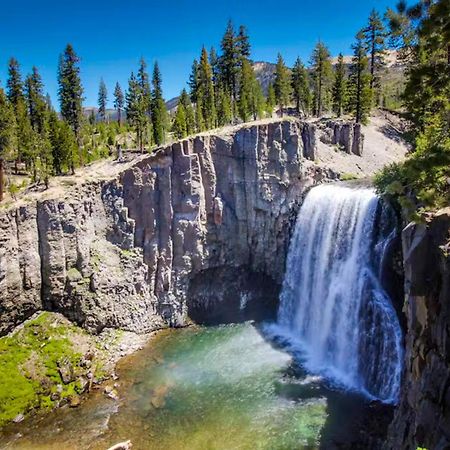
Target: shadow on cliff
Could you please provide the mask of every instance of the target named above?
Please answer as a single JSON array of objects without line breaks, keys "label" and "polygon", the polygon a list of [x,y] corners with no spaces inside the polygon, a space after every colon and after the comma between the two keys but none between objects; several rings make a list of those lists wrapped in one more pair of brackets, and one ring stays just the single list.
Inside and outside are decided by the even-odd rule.
[{"label": "shadow on cliff", "polygon": [[189,317],[196,323],[206,325],[215,325],[227,323],[238,323],[253,320],[257,321],[274,320],[277,312],[280,287],[269,275],[252,271],[247,267],[228,267],[224,266],[204,270],[195,275],[190,281],[187,303]]}]

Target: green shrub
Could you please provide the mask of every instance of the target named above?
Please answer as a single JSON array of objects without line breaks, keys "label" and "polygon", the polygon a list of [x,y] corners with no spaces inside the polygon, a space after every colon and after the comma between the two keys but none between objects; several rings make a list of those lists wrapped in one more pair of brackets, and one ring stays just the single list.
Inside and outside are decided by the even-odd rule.
[{"label": "green shrub", "polygon": [[450,134],[444,118],[439,116],[434,118],[416,140],[416,148],[403,163],[395,163],[386,167],[375,176],[375,185],[378,193],[390,197],[405,211],[409,219],[417,219],[423,211],[435,210],[450,204]]},{"label": "green shrub", "polygon": [[340,180],[343,181],[348,181],[358,179],[358,176],[352,173],[342,173],[340,177]]}]

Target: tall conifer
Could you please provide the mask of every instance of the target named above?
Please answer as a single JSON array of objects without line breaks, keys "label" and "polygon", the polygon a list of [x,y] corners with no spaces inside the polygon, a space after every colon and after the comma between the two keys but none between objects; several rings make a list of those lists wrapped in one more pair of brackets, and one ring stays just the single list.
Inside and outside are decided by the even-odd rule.
[{"label": "tall conifer", "polygon": [[292,89],[291,88],[291,83],[289,71],[285,64],[281,54],[278,54],[275,75],[274,87],[276,99],[282,117],[284,113],[284,109],[289,105]]},{"label": "tall conifer", "polygon": [[145,107],[145,104],[142,100],[142,94],[140,84],[132,71],[128,84],[128,89],[126,95],[126,111],[128,122],[135,128],[137,144],[141,152],[143,152],[143,141],[145,129],[147,122]]},{"label": "tall conifer", "polygon": [[106,111],[108,98],[107,97],[108,95],[106,85],[104,82],[103,78],[101,78],[99,86],[98,99],[98,113],[101,120],[104,121],[106,120]]},{"label": "tall conifer", "polygon": [[306,117],[309,113],[311,100],[311,95],[309,85],[309,78],[307,70],[300,59],[298,57],[292,70],[292,87],[293,97],[296,104],[296,109],[298,113],[303,112]]},{"label": "tall conifer", "polygon": [[266,111],[270,118],[273,114],[273,111],[276,105],[276,100],[275,91],[273,83],[269,83],[267,96],[266,101]]},{"label": "tall conifer", "polygon": [[314,48],[311,60],[312,74],[314,83],[313,88],[314,100],[313,98],[314,106],[314,114],[319,117],[327,110],[329,110],[331,93],[332,77],[333,76],[329,50],[320,40]]},{"label": "tall conifer", "polygon": [[236,37],[232,21],[230,20],[227,25],[227,27],[221,42],[221,46],[222,54],[220,60],[222,79],[224,85],[227,92],[229,92],[234,103],[237,99],[237,93],[238,84],[237,86],[238,58],[238,50],[236,44]]},{"label": "tall conifer", "polygon": [[145,58],[141,58],[139,68],[137,74],[137,78],[140,88],[142,95],[142,100],[144,104],[144,108],[149,119],[151,115],[151,105],[152,101],[150,84],[149,77],[147,70],[147,65],[144,59]]},{"label": "tall conifer", "polygon": [[350,69],[349,86],[349,102],[350,110],[354,115],[356,123],[365,123],[369,117],[372,98],[372,91],[370,88],[370,74],[368,71],[368,60],[366,52],[366,47],[364,41],[364,34],[361,30],[356,36],[356,40],[352,47],[354,52]]},{"label": "tall conifer", "polygon": [[379,73],[385,65],[384,57],[386,48],[385,41],[386,34],[384,25],[378,12],[374,9],[370,13],[368,24],[364,31],[365,42],[369,53],[370,84],[370,88],[379,91],[380,87],[380,82]]},{"label": "tall conifer", "polygon": [[7,87],[7,96],[9,100],[15,109],[17,104],[23,97],[23,86],[22,77],[20,71],[20,66],[17,60],[13,57],[9,60],[8,69],[8,77],[6,85]]},{"label": "tall conifer", "polygon": [[204,126],[208,129],[214,128],[217,123],[217,119],[215,105],[213,78],[211,67],[209,63],[208,54],[205,48],[203,47],[201,54],[200,62],[198,70],[198,82],[199,88],[198,95],[201,105],[202,111],[202,115],[204,122]]},{"label": "tall conifer", "polygon": [[117,113],[117,119],[119,126],[121,125],[122,117],[122,113],[124,106],[124,96],[120,85],[117,81],[115,86],[114,93],[114,108],[116,109]]},{"label": "tall conifer", "polygon": [[[58,93],[60,104],[60,111],[63,118],[70,126],[75,134],[78,146],[80,147],[81,141],[82,113],[83,89],[81,82],[79,63],[80,59],[75,52],[71,44],[68,44],[60,58],[58,70]],[[82,164],[81,148],[79,148],[79,159]],[[72,165],[72,172],[74,172],[74,165]]]},{"label": "tall conifer", "polygon": [[342,114],[346,103],[346,72],[342,53],[340,53],[338,57],[337,63],[335,69],[335,74],[333,87],[332,92],[332,96],[333,110],[339,118]]},{"label": "tall conifer", "polygon": [[191,134],[195,133],[195,114],[191,102],[187,93],[185,89],[183,89],[180,96],[179,103],[183,105],[185,114],[186,124],[186,131],[187,135],[191,135]]},{"label": "tall conifer", "polygon": [[162,92],[162,79],[160,70],[157,62],[155,61],[152,79],[153,90],[152,93],[152,120],[154,140],[157,145],[161,145],[165,140],[165,135],[168,121],[166,108]]},{"label": "tall conifer", "polygon": [[3,201],[4,185],[4,170],[5,162],[9,157],[15,146],[15,140],[16,136],[15,129],[16,124],[12,105],[9,101],[3,90],[0,87],[0,201]]}]

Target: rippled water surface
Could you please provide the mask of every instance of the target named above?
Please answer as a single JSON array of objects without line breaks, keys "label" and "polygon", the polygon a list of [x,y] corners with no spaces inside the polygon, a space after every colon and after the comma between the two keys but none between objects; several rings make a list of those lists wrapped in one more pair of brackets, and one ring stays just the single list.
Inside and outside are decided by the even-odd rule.
[{"label": "rippled water surface", "polygon": [[119,401],[111,400],[98,391],[78,408],[59,410],[40,420],[33,419],[6,430],[3,437],[4,448],[19,449],[104,449],[120,441],[131,439],[134,449],[285,449],[314,448],[318,446],[322,429],[327,419],[327,401],[315,378],[297,374],[292,367],[292,356],[276,348],[252,325],[248,323],[205,328],[192,328],[163,331],[153,339],[145,349],[123,360],[119,367]]}]

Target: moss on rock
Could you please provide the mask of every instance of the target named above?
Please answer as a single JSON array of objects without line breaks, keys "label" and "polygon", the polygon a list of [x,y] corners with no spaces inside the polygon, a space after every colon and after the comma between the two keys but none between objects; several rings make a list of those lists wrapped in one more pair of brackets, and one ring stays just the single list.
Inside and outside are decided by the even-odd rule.
[{"label": "moss on rock", "polygon": [[[82,356],[72,339],[73,334],[85,333],[73,325],[48,312],[44,312],[26,323],[10,335],[0,338],[0,427],[20,414],[25,414],[31,410],[45,408],[53,408],[60,399],[69,397],[76,392],[79,384],[77,377],[82,371],[80,364]],[[72,376],[64,383],[61,370],[63,365],[72,371]]]}]

